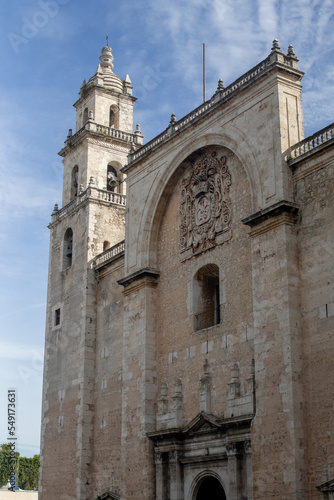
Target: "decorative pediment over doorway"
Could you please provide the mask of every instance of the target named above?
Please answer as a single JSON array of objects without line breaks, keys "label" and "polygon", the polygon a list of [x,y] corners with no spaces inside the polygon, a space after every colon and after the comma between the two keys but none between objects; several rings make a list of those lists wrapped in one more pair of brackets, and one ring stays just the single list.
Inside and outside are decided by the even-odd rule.
[{"label": "decorative pediment over doorway", "polygon": [[[228,418],[220,418],[214,415],[202,411],[193,418],[186,426],[158,430],[147,434],[154,444],[154,457],[156,473],[157,500],[163,500],[168,497],[170,491],[176,492],[175,498],[203,498],[200,494],[202,490],[201,481],[205,481],[203,488],[209,487],[214,476],[224,487],[228,487],[231,498],[240,498],[247,497],[252,486],[251,469],[252,471],[251,424],[254,414]],[[193,493],[190,488],[194,488]]]},{"label": "decorative pediment over doorway", "polygon": [[231,183],[231,177],[227,163],[227,156],[220,154],[216,151],[204,153],[193,163],[190,173],[182,181],[182,186],[180,212],[180,247],[185,259],[204,251],[231,238],[231,200],[229,194]]},{"label": "decorative pediment over doorway", "polygon": [[334,478],[318,486],[317,487],[318,490],[325,494],[326,498],[328,494],[328,499],[330,500],[334,499]]}]

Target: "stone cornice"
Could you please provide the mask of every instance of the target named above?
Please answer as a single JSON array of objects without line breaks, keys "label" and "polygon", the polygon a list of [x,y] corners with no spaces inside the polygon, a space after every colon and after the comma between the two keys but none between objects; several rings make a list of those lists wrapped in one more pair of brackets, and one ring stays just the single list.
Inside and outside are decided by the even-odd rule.
[{"label": "stone cornice", "polygon": [[126,294],[131,293],[135,290],[139,289],[146,286],[151,287],[157,287],[157,280],[159,276],[159,272],[156,270],[148,268],[143,268],[119,280],[118,279],[118,283],[124,287],[124,293]]},{"label": "stone cornice", "polygon": [[108,127],[96,123],[92,120],[88,120],[86,124],[72,136],[68,136],[65,142],[65,146],[58,152],[58,155],[64,157],[86,138],[94,138],[103,143],[110,143],[111,141],[125,145],[127,145],[128,153],[133,145],[138,148],[140,140],[137,135]]},{"label": "stone cornice", "polygon": [[[168,439],[178,440],[180,442],[197,433],[200,434],[204,434],[220,432],[227,433],[231,430],[238,428],[242,428],[244,430],[249,430],[254,414],[223,419],[208,414],[204,412],[200,412],[190,423],[184,427],[180,427],[160,430],[147,433],[148,438],[155,442]],[[204,432],[200,428],[206,424],[209,424],[210,428]]]},{"label": "stone cornice", "polygon": [[293,224],[299,211],[298,205],[290,201],[282,200],[268,207],[257,211],[242,219],[243,224],[250,226],[252,230],[250,235],[255,235],[264,232],[266,232],[284,223]]}]

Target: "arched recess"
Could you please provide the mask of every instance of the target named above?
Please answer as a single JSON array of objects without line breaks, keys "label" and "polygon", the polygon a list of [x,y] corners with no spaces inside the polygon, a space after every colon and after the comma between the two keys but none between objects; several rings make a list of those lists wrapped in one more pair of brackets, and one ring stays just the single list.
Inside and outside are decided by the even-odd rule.
[{"label": "arched recess", "polygon": [[85,125],[88,120],[88,108],[86,107],[83,112],[83,126],[85,126]]},{"label": "arched recess", "polygon": [[66,269],[72,265],[73,245],[73,232],[71,228],[68,228],[65,233],[64,237],[63,246],[63,269]]},{"label": "arched recess", "polygon": [[116,192],[121,194],[125,194],[125,175],[121,171],[122,166],[118,162],[110,161],[107,166],[106,173],[106,189],[109,191]]},{"label": "arched recess", "polygon": [[226,500],[226,496],[223,484],[221,479],[218,474],[212,471],[206,471],[202,472],[196,477],[191,486],[187,500]]},{"label": "arched recess", "polygon": [[78,194],[78,183],[79,169],[78,165],[75,165],[72,170],[71,177],[71,200],[73,200]]},{"label": "arched recess", "polygon": [[229,149],[240,161],[244,169],[250,188],[252,211],[257,210],[262,204],[262,190],[259,173],[252,145],[247,142],[247,138],[239,131],[233,128],[231,136],[223,134],[216,134],[204,135],[190,141],[180,150],[175,149],[174,157],[171,161],[169,167],[165,169],[160,177],[152,188],[152,194],[149,198],[144,208],[139,230],[138,234],[136,254],[142,259],[138,264],[139,268],[157,268],[157,248],[160,222],[170,195],[176,183],[184,172],[182,165],[185,160],[197,150],[209,146],[223,147]]},{"label": "arched recess", "polygon": [[117,105],[111,105],[109,111],[109,127],[117,129],[119,128],[119,109]]}]

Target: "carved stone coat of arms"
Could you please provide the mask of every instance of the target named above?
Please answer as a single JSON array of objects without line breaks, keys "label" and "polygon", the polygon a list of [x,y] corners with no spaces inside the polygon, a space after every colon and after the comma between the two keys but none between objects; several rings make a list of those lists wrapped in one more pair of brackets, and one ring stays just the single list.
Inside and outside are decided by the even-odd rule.
[{"label": "carved stone coat of arms", "polygon": [[184,259],[204,251],[231,238],[231,200],[229,196],[229,191],[231,184],[231,176],[228,168],[226,156],[218,155],[216,151],[211,153],[204,155],[193,164],[191,173],[182,182],[180,214],[180,240],[181,252],[186,252]]}]

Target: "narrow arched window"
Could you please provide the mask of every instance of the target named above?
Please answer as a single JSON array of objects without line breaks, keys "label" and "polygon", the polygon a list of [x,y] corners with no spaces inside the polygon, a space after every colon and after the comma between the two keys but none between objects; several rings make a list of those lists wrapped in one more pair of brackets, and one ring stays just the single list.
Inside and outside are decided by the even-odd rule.
[{"label": "narrow arched window", "polygon": [[110,191],[115,191],[119,184],[116,168],[109,164],[107,168],[107,190]]},{"label": "narrow arched window", "polygon": [[198,270],[194,277],[193,284],[193,300],[194,322],[194,329],[197,331],[220,323],[221,319],[220,314],[220,298],[219,275],[219,269],[217,265],[213,264],[208,264]]},{"label": "narrow arched window", "polygon": [[68,228],[65,233],[64,237],[63,248],[63,269],[65,269],[71,266],[72,265],[73,247],[73,232],[71,228]]},{"label": "narrow arched window", "polygon": [[88,120],[88,109],[87,106],[84,110],[83,115],[83,126],[85,125]]},{"label": "narrow arched window", "polygon": [[79,170],[78,165],[77,165],[73,167],[71,177],[71,200],[73,200],[78,194],[78,178]]},{"label": "narrow arched window", "polygon": [[110,105],[109,116],[109,127],[115,128],[117,129],[119,128],[118,117],[119,117],[118,108],[116,105],[112,105],[111,107]]},{"label": "narrow arched window", "polygon": [[115,115],[113,110],[111,109],[110,108],[109,124],[110,127],[114,127]]}]

